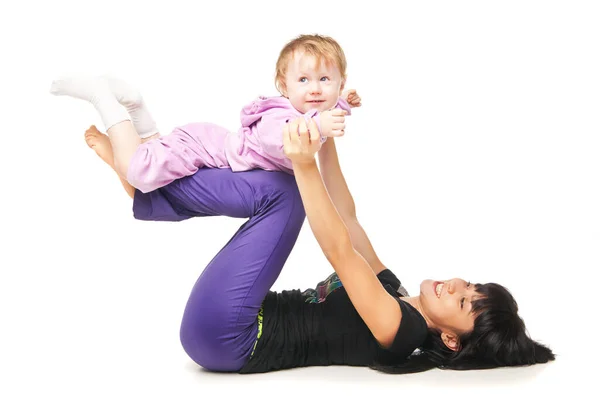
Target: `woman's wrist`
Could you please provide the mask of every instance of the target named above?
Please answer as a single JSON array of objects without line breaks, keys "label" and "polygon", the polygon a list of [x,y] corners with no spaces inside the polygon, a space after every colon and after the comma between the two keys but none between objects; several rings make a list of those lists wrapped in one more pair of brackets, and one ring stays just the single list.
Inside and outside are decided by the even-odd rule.
[{"label": "woman's wrist", "polygon": [[309,170],[315,168],[318,170],[316,161],[313,157],[313,159],[304,161],[294,161],[292,162],[292,166],[294,171]]}]

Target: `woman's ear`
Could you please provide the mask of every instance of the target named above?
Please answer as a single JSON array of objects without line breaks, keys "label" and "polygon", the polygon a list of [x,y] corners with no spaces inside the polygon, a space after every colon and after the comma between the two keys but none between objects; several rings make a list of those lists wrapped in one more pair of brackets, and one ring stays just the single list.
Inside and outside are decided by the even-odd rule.
[{"label": "woman's ear", "polygon": [[459,351],[461,348],[460,340],[458,336],[452,333],[447,333],[445,332],[441,334],[441,338],[444,343],[450,350],[455,351]]}]

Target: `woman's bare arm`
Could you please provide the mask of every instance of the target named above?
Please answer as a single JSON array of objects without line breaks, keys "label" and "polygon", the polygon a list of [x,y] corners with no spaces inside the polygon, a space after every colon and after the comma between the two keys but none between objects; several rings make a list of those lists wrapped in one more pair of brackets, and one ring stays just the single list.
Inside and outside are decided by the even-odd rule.
[{"label": "woman's bare arm", "polygon": [[330,197],[349,231],[353,247],[362,255],[376,274],[386,269],[385,265],[381,262],[375,251],[369,238],[357,219],[355,203],[347,184],[341,169],[335,145],[334,138],[328,138],[319,151],[318,155],[320,168],[322,177]]}]

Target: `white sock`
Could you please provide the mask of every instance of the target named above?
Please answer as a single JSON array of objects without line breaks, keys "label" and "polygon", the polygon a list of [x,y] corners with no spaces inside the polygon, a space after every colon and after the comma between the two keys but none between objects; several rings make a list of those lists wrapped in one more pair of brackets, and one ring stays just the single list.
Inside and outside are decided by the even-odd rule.
[{"label": "white sock", "polygon": [[130,120],[127,110],[118,102],[107,83],[99,78],[85,77],[64,77],[53,81],[50,91],[51,94],[59,96],[64,95],[88,101],[96,108],[104,124],[105,130],[122,121]]},{"label": "white sock", "polygon": [[150,113],[139,91],[122,80],[110,75],[105,75],[101,77],[107,81],[113,94],[121,105],[125,106],[131,118],[133,124],[138,134],[142,138],[146,138],[159,132],[155,122]]}]

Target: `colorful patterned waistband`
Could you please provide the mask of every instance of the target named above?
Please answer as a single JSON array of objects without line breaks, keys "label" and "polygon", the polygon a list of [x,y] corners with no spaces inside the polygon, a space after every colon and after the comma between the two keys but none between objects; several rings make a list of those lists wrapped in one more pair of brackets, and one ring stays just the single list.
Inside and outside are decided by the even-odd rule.
[{"label": "colorful patterned waistband", "polygon": [[258,332],[256,341],[254,343],[253,349],[251,354],[250,357],[252,357],[256,348],[258,341],[260,338],[262,334],[263,320],[263,307],[261,304],[261,307],[259,311],[257,319],[258,321]]}]

